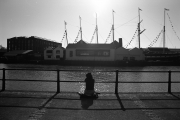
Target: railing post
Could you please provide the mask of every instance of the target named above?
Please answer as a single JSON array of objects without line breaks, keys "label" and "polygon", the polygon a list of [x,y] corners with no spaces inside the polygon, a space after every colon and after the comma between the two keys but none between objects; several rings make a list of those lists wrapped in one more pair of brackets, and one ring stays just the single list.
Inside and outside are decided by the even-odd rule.
[{"label": "railing post", "polygon": [[5,91],[5,68],[3,68],[3,72],[2,85],[2,91]]},{"label": "railing post", "polygon": [[171,93],[171,71],[168,71],[169,75],[168,80],[168,93]]},{"label": "railing post", "polygon": [[60,93],[60,72],[61,71],[57,70],[57,93]]},{"label": "railing post", "polygon": [[116,70],[116,75],[115,88],[115,94],[118,94],[118,72],[120,71]]}]

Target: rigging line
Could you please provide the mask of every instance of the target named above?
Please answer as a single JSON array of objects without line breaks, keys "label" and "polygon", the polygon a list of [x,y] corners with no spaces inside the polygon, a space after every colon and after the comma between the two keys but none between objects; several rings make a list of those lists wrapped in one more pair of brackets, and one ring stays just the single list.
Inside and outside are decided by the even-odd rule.
[{"label": "rigging line", "polygon": [[84,20],[80,19],[83,21],[86,21],[84,22],[94,26],[96,24],[93,24],[89,22],[87,22],[87,21],[83,19]]},{"label": "rigging line", "polygon": [[79,29],[79,26],[77,26],[73,25],[69,23],[67,24],[74,27],[78,27]]},{"label": "rigging line", "polygon": [[148,42],[152,42],[150,40],[144,32],[142,34],[150,41]]},{"label": "rigging line", "polygon": [[87,44],[88,42],[86,40],[88,40],[84,33],[82,33],[83,37],[85,37],[85,39],[87,39],[82,41],[85,41]]},{"label": "rigging line", "polygon": [[[151,43],[151,41],[144,32],[142,33]],[[143,29],[145,29],[144,24],[142,21],[143,26],[142,24]]]},{"label": "rigging line", "polygon": [[115,28],[116,29],[128,23],[138,17],[137,15],[136,17],[135,17],[127,22]]},{"label": "rigging line", "polygon": [[112,31],[112,29],[111,29],[105,42],[106,44],[109,39],[111,35]]},{"label": "rigging line", "polygon": [[145,27],[144,26],[144,22],[143,22],[140,24],[143,29],[147,28]]},{"label": "rigging line", "polygon": [[100,32],[98,34],[100,35],[102,40],[104,40],[104,39]]},{"label": "rigging line", "polygon": [[162,26],[164,25],[162,23],[158,23],[158,22],[145,15],[146,17],[157,24],[161,25]]},{"label": "rigging line", "polygon": [[159,47],[163,47],[160,45],[163,45],[163,38],[161,38],[161,40],[159,44]]},{"label": "rigging line", "polygon": [[138,30],[138,28],[137,28],[131,40],[127,45],[126,48],[130,45],[132,41],[135,37],[136,33]]},{"label": "rigging line", "polygon": [[171,26],[173,30],[173,31],[178,39],[180,40],[180,39],[175,30],[173,26],[172,22],[168,13],[167,13],[169,20],[171,24]]},{"label": "rigging line", "polygon": [[104,19],[105,20],[99,20],[97,21],[102,21],[107,23],[111,25],[112,25],[112,23]]},{"label": "rigging line", "polygon": [[168,39],[173,47],[175,47],[171,41],[167,33],[166,32],[166,37],[167,35]]},{"label": "rigging line", "polygon": [[96,27],[93,34],[93,35],[90,42],[91,44],[94,38],[94,36],[96,32]]},{"label": "rigging line", "polygon": [[[126,40],[127,44],[128,43],[127,39],[125,39],[121,34],[117,32],[117,30],[114,31],[119,34],[121,36],[122,36],[122,38]],[[131,47],[135,47],[133,46],[130,44]]]},{"label": "rigging line", "polygon": [[150,43],[149,47],[153,46],[157,41],[164,29],[161,30],[161,31],[155,39]]},{"label": "rigging line", "polygon": [[[119,17],[120,18],[122,18],[122,15],[120,15],[116,13],[115,15]],[[136,17],[132,18],[133,19],[139,16],[138,14]]]},{"label": "rigging line", "polygon": [[62,43],[65,37],[66,31],[65,31],[63,35],[63,37],[61,41],[61,43]]},{"label": "rigging line", "polygon": [[78,36],[79,38],[80,31],[79,29],[77,37],[75,39],[74,43],[77,42]]},{"label": "rigging line", "polygon": [[[68,35],[67,34],[68,40],[71,40],[73,39]],[[71,39],[69,39],[69,38],[70,38]]]}]

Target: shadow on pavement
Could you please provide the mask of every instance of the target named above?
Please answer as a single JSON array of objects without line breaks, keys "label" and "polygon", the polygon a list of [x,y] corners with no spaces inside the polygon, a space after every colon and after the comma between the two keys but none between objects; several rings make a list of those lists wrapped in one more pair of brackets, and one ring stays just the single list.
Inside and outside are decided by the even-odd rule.
[{"label": "shadow on pavement", "polygon": [[[124,102],[133,102],[133,100],[128,97],[126,97],[120,98],[119,94],[115,94],[115,97],[111,98],[110,96],[104,97],[99,96],[99,98],[98,99],[88,98],[79,98],[79,96],[75,94],[66,96],[62,95],[61,97],[62,93],[54,93],[49,96],[42,95],[42,96],[38,94],[37,96],[25,94],[2,94],[4,92],[1,92],[0,97],[1,98],[0,101],[2,104],[0,104],[0,108],[35,108],[40,109],[44,108],[49,109],[55,109],[74,110],[83,110],[81,109],[87,110],[85,109],[92,110],[121,110],[125,111],[130,110],[140,110],[144,109],[149,110],[180,110],[180,106],[174,107],[173,105],[172,107],[168,106],[149,107],[141,108],[137,106],[137,107],[126,104],[125,104],[126,106],[123,105]],[[152,104],[156,103],[156,101],[160,101],[158,102],[161,103],[161,101],[166,101],[174,103],[176,101],[178,102],[180,99],[179,94],[177,95],[172,93],[170,94],[174,97],[173,98],[169,98],[163,95],[163,98],[156,96],[154,97],[156,98],[152,98],[152,96],[150,96],[147,98],[141,98],[141,101],[146,101],[150,100]],[[8,101],[12,102],[13,99],[14,101],[18,100],[20,99],[18,98],[31,98],[26,100],[37,100],[46,98],[47,100],[41,105],[29,105],[29,104],[25,106],[26,105],[20,104],[20,105],[8,103]],[[88,108],[93,105],[94,100],[98,101],[102,103],[105,101],[116,101],[118,100],[120,107],[121,108],[100,108],[102,107],[96,108]],[[79,106],[69,106],[67,107],[66,105],[58,106],[48,106],[47,104],[51,102],[52,100],[62,100],[66,101],[67,99],[67,103],[68,103],[75,100],[75,101],[80,100],[81,107]],[[3,103],[7,103],[8,104],[3,104]],[[17,97],[18,99],[16,99]]]},{"label": "shadow on pavement", "polygon": [[170,93],[172,96],[180,100],[180,97],[172,93]]},{"label": "shadow on pavement", "polygon": [[43,105],[39,107],[40,110],[46,106],[58,93],[56,93],[48,99]]},{"label": "shadow on pavement", "polygon": [[121,100],[118,93],[117,95],[116,93],[116,96],[122,109],[124,112],[126,110],[123,105]]},{"label": "shadow on pavement", "polygon": [[81,98],[81,105],[82,109],[87,109],[91,106],[93,105],[93,98]]}]

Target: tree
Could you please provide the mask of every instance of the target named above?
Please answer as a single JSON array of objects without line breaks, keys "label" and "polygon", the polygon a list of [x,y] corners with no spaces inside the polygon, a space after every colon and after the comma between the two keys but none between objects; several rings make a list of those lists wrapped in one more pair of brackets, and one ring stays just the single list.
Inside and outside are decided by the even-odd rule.
[{"label": "tree", "polygon": [[6,48],[1,45],[0,46],[1,51],[2,50],[6,50]]}]

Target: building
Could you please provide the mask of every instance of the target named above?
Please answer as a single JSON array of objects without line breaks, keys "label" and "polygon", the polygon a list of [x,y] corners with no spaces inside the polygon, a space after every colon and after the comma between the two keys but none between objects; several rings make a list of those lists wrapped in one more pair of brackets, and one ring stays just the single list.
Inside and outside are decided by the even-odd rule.
[{"label": "building", "polygon": [[120,47],[116,49],[115,54],[115,60],[118,61],[123,61],[121,60],[126,61],[135,61],[133,60],[138,61],[145,60],[145,56],[142,49],[137,48],[129,49],[131,50],[127,49],[123,48],[124,47]]},{"label": "building", "polygon": [[129,50],[124,48],[125,47],[120,47],[116,49],[115,54],[115,61],[122,61],[120,60],[128,61],[129,59]]},{"label": "building", "polygon": [[54,48],[53,47],[49,47],[44,50],[44,60],[63,60],[64,58],[64,53],[65,49],[63,47],[59,46]]},{"label": "building", "polygon": [[163,48],[155,47],[153,48],[148,48],[145,52],[144,51],[145,55],[147,61],[178,61],[180,57],[179,53],[180,53],[178,49],[173,49]]},{"label": "building", "polygon": [[135,61],[133,60],[138,61],[145,60],[145,56],[142,49],[136,48],[132,48],[134,49],[130,49],[129,52],[129,60],[131,61]]},{"label": "building", "polygon": [[44,50],[48,47],[50,46],[53,47],[57,47],[59,45],[61,46],[62,44],[57,42],[51,41],[47,39],[42,38],[33,36],[29,37],[15,37],[8,39],[7,40],[7,51],[10,52],[8,51],[21,50],[32,50],[35,52],[33,53],[38,53],[42,55],[44,54]]},{"label": "building", "polygon": [[114,61],[115,57],[115,49],[119,47],[120,44],[118,42],[114,42],[110,44],[91,44],[87,43],[82,40],[81,39],[78,43],[74,44],[68,44],[68,46],[66,48],[66,60],[87,61]]},{"label": "building", "polygon": [[24,61],[24,60],[28,61],[32,59],[33,58],[32,55],[34,54],[32,50],[13,50],[15,51],[11,51],[4,54],[4,56],[6,59],[6,60],[15,62],[16,61]]},{"label": "building", "polygon": [[0,52],[0,63],[2,63],[6,61],[6,57],[5,59],[4,54],[8,51],[6,49],[2,49],[1,47]]}]

